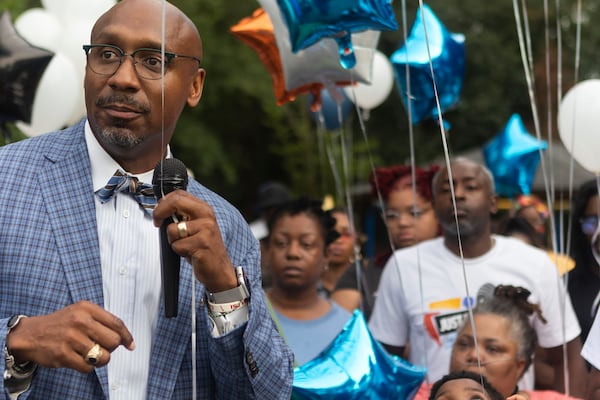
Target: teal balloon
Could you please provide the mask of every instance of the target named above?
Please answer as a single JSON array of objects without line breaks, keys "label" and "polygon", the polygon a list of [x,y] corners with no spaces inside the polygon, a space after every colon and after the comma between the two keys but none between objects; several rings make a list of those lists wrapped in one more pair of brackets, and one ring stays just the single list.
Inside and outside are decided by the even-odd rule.
[{"label": "teal balloon", "polygon": [[399,28],[391,5],[391,0],[277,0],[283,18],[288,28],[292,50],[294,53],[314,45],[324,38],[333,38],[338,44],[341,66],[347,69],[353,68],[356,63],[351,37],[352,33],[369,30],[382,31],[394,31]]},{"label": "teal balloon", "polygon": [[[443,112],[455,106],[459,101],[464,79],[465,59],[465,38],[463,34],[449,32],[426,4],[417,10],[416,17],[409,36],[403,46],[392,54],[391,59],[395,71],[397,87],[404,106],[408,113],[410,102],[410,114],[414,124],[428,118],[438,119],[438,115],[433,80],[434,76],[439,99],[441,111]],[[410,95],[407,81],[407,74],[410,82]],[[430,63],[430,56],[433,73],[432,77]]]},{"label": "teal balloon", "polygon": [[398,357],[389,355],[378,342],[374,340],[368,329],[362,313],[357,310],[339,335],[319,356],[294,370],[294,375],[292,400],[314,400],[318,399],[339,400],[379,400],[412,398],[420,386],[426,374],[426,369],[414,366]]},{"label": "teal balloon", "polygon": [[519,114],[513,114],[502,131],[488,143],[484,147],[483,151],[486,165],[493,175],[497,194],[504,197],[512,198],[522,194],[527,195],[531,194],[531,187],[540,159],[540,149],[544,150],[548,147],[546,141],[540,140],[528,133]]}]

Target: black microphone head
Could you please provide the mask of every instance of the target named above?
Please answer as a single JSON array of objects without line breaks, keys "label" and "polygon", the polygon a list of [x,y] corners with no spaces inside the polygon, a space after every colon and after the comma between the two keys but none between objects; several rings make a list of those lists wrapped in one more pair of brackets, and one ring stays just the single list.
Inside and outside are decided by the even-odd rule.
[{"label": "black microphone head", "polygon": [[164,195],[178,189],[187,190],[188,178],[187,169],[183,162],[174,158],[169,158],[160,161],[155,168],[152,181],[153,189],[156,197],[159,199]]}]

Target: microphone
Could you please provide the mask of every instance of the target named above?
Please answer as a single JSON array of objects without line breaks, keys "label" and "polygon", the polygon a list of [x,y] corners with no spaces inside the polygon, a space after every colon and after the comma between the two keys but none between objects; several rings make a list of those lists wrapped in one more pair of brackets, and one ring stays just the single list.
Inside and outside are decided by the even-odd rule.
[{"label": "microphone", "polygon": [[[177,316],[178,306],[180,268],[180,256],[173,251],[168,241],[167,234],[167,226],[176,221],[180,220],[179,216],[174,215],[164,220],[160,228],[161,275],[165,310],[165,316],[169,318]],[[187,168],[180,160],[173,158],[162,160],[155,166],[152,182],[154,193],[157,199],[161,198],[166,194],[178,189],[186,190],[188,182]]]}]

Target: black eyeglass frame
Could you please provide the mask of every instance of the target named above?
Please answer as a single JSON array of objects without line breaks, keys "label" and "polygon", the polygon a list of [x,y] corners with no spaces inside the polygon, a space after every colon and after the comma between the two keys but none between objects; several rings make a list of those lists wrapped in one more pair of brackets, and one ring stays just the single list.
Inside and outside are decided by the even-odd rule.
[{"label": "black eyeglass frame", "polygon": [[[141,51],[149,51],[153,52],[162,53],[160,49],[152,48],[140,48],[136,49],[129,54],[125,53],[121,48],[115,45],[98,43],[100,44],[93,44],[83,45],[82,47],[86,55],[86,57],[89,56],[89,51],[94,48],[108,47],[115,50],[119,52],[121,56],[117,67],[113,73],[109,74],[105,74],[97,72],[93,69],[91,70],[100,75],[110,76],[116,73],[120,66],[122,65],[124,56],[131,56],[134,61],[134,67],[137,63],[135,60],[135,54]],[[195,56],[183,55],[165,51],[164,55],[167,61],[165,67],[169,65],[172,60],[176,58],[192,59],[198,62],[199,69],[201,65],[201,59]],[[143,79],[154,80],[160,79],[160,77],[154,78],[150,78],[140,75]],[[137,73],[137,67],[136,70]]]}]

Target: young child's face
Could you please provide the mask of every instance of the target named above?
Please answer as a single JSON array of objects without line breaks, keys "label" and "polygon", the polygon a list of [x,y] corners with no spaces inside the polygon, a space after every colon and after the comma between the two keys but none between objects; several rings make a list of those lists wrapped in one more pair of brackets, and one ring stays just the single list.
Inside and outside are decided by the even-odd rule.
[{"label": "young child's face", "polygon": [[449,380],[440,387],[435,397],[435,400],[491,400],[491,398],[479,383],[471,379],[465,378]]}]

